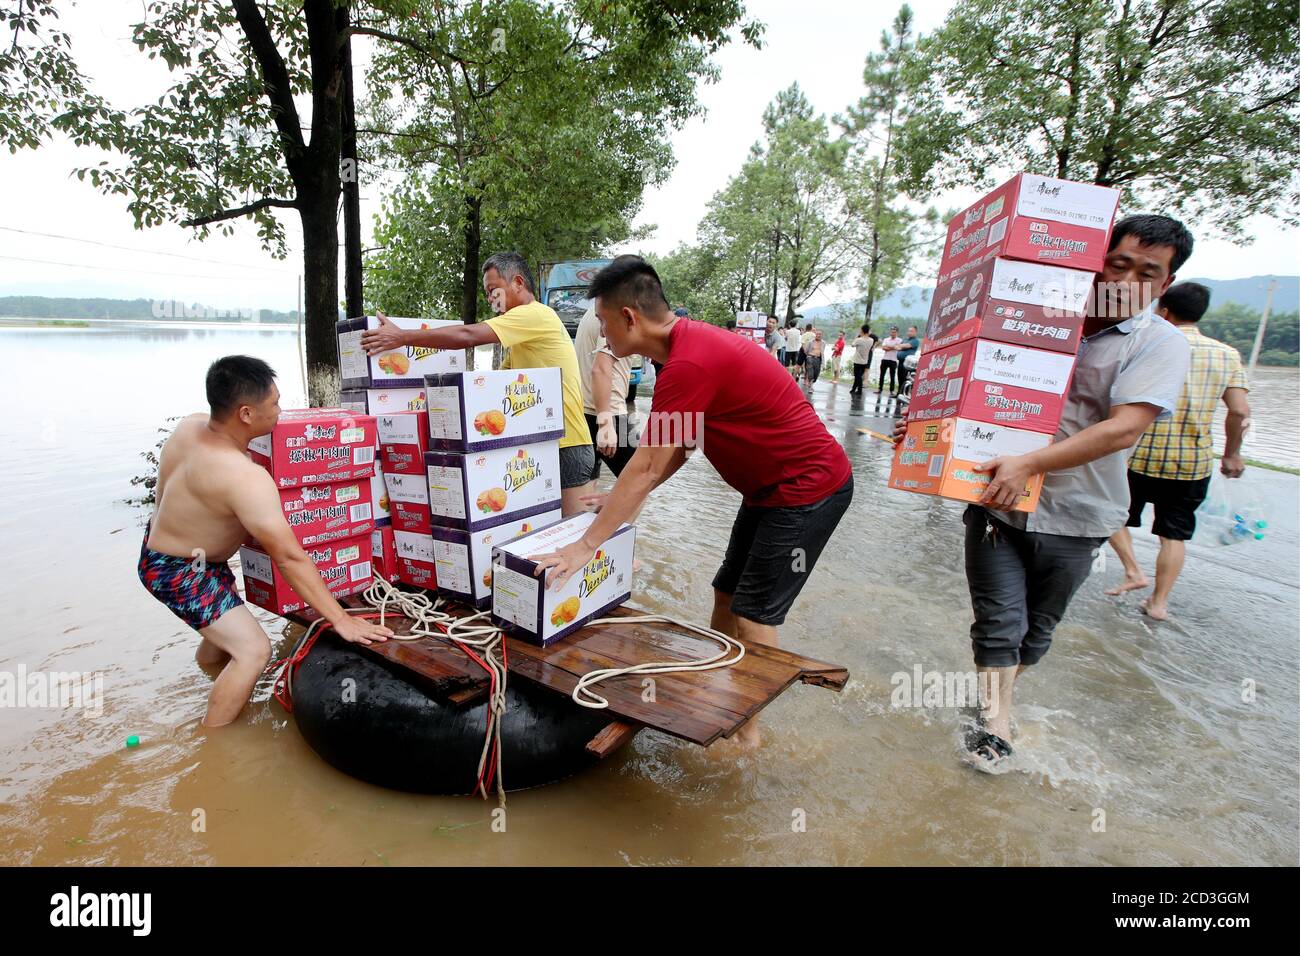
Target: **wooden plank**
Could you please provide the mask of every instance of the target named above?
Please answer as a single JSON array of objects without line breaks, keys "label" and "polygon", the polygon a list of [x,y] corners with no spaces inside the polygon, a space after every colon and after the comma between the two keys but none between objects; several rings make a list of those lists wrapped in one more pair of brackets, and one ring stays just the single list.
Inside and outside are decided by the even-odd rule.
[{"label": "wooden plank", "polygon": [[601,759],[606,757],[631,741],[642,728],[640,725],[619,721],[613,721],[600,731],[586,746],[586,750]]}]

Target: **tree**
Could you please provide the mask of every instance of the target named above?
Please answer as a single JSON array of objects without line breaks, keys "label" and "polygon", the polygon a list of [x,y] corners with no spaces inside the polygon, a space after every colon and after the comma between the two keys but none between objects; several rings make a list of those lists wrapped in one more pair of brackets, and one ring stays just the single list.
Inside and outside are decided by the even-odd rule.
[{"label": "tree", "polygon": [[958,0],[942,28],[923,40],[907,68],[920,89],[918,105],[905,124],[900,145],[904,188],[918,195],[958,185],[990,185],[991,174],[1017,169],[1122,188],[1127,201],[1221,228],[1227,235],[1240,237],[1248,216],[1281,211],[1293,225],[1300,210],[1300,190],[1292,173],[1300,157],[1300,83],[1295,0],[1075,0],[1069,3],[1043,3],[1038,0]]},{"label": "tree", "polygon": [[0,142],[14,152],[21,148],[34,148],[50,136],[52,122],[70,102],[79,101],[86,93],[86,83],[71,52],[71,43],[67,34],[55,26],[59,15],[55,4],[46,0],[25,0],[12,9],[0,9],[0,36],[12,32],[12,41],[6,46],[0,43]]},{"label": "tree", "polygon": [[881,32],[880,52],[867,55],[862,78],[867,92],[837,120],[853,143],[845,175],[845,200],[849,216],[860,228],[850,231],[849,242],[864,261],[864,322],[872,322],[876,302],[897,287],[907,272],[927,282],[933,276],[914,267],[915,260],[937,250],[941,220],[936,210],[913,211],[903,199],[899,183],[897,134],[909,116],[916,87],[914,75],[903,68],[915,49],[910,6],[902,5],[889,31]]},{"label": "tree", "polygon": [[[697,112],[696,84],[717,74],[707,58],[744,14],[741,4],[728,0],[666,6],[648,2],[610,4],[573,0],[544,7],[525,0],[508,0],[498,4],[432,5],[375,32],[392,42],[375,60],[370,75],[369,132],[376,137],[374,149],[410,175],[386,200],[376,232],[382,248],[368,266],[374,300],[394,307],[455,312],[466,323],[478,319],[483,250],[512,247],[532,260],[582,257],[633,236],[631,225],[646,185],[663,181],[674,162],[667,134]],[[759,26],[745,22],[739,31],[749,42],[758,43]]]}]

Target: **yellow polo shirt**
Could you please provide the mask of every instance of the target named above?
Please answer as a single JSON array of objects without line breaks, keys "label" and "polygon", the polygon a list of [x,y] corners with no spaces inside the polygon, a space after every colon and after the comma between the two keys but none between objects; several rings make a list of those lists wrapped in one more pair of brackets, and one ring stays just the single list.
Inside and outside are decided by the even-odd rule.
[{"label": "yellow polo shirt", "polygon": [[556,312],[542,303],[535,301],[512,309],[503,314],[486,320],[504,347],[510,349],[510,357],[502,366],[517,369],[553,367],[561,370],[565,432],[560,441],[560,448],[590,445],[591,439],[584,415],[577,356],[574,345]]}]

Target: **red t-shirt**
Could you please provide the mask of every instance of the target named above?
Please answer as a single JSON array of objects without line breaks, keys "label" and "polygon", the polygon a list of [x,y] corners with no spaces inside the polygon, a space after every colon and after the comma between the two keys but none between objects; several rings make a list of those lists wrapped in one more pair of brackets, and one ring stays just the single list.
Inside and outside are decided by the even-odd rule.
[{"label": "red t-shirt", "polygon": [[679,318],[669,334],[669,357],[656,377],[652,405],[640,442],[647,445],[697,445],[727,483],[744,494],[744,504],[763,507],[794,506],[816,502],[839,489],[851,476],[851,466],[842,448],[826,429],[788,370],[755,342],[704,322]]}]

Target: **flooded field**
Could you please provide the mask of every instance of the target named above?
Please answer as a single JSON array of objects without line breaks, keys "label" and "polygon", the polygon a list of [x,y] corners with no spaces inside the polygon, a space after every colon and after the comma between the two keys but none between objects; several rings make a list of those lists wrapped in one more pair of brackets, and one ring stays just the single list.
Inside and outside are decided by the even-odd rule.
[{"label": "flooded field", "polygon": [[[303,403],[293,330],[104,326],[83,329],[2,329],[0,343],[16,372],[0,386],[7,412],[0,429],[10,499],[0,518],[5,548],[0,553],[0,670],[103,672],[103,714],[44,708],[0,708],[0,862],[8,864],[805,864],[1292,864],[1296,863],[1300,572],[1297,568],[1299,478],[1252,468],[1247,476],[1271,505],[1267,538],[1228,549],[1192,545],[1168,623],[1154,626],[1137,612],[1138,597],[1108,598],[1101,591],[1120,576],[1117,559],[1087,582],[1059,630],[1054,651],[1017,686],[1018,755],[1011,772],[976,775],[959,761],[961,709],[896,705],[896,688],[915,673],[969,670],[969,604],[961,562],[960,505],[885,490],[888,449],[855,428],[886,428],[890,410],[871,395],[851,405],[846,384],[817,383],[812,400],[855,464],[856,498],[781,633],[785,645],[849,668],[854,677],[843,693],[795,686],[762,714],[764,747],[746,756],[705,751],[649,731],[593,771],[554,786],[510,795],[507,833],[491,832],[488,802],[391,793],[345,777],[316,758],[264,684],[237,725],[209,734],[198,725],[210,681],[193,662],[195,637],[142,590],[134,572],[145,514],[124,503],[165,418],[203,409],[203,371],[213,358],[236,351],[260,355],[279,370],[285,408]],[[640,573],[633,600],[642,607],[707,622],[714,573],[739,499],[704,461],[693,461],[655,494],[639,522]],[[1260,369],[1252,393],[1257,429],[1248,456],[1297,466],[1296,369]],[[269,613],[258,612],[281,654],[297,633]],[[1155,539],[1138,533],[1139,558],[1152,569]],[[198,810],[207,830],[193,832]]]}]

